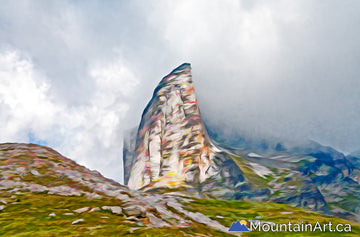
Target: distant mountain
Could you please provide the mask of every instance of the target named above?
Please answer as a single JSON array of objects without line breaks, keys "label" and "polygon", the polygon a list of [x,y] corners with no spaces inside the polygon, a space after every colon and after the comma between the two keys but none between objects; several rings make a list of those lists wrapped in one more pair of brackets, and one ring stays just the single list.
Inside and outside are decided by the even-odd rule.
[{"label": "distant mountain", "polygon": [[355,167],[356,169],[356,167],[360,167],[360,150],[358,151],[352,152],[352,153],[347,156],[347,157]]},{"label": "distant mountain", "polygon": [[211,138],[203,122],[197,102],[192,81],[190,64],[183,64],[162,79],[155,90],[152,98],[144,110],[139,128],[130,135],[126,136],[124,145],[125,183],[132,189],[153,192],[166,192],[170,190],[182,188],[201,197],[242,200],[261,201],[270,201],[280,203],[285,203],[360,222],[360,186],[359,165],[352,159],[330,147],[326,147],[314,142],[290,147],[278,142],[264,140],[250,144],[247,139],[240,138],[231,144],[224,145],[217,137],[215,130],[210,128]]}]

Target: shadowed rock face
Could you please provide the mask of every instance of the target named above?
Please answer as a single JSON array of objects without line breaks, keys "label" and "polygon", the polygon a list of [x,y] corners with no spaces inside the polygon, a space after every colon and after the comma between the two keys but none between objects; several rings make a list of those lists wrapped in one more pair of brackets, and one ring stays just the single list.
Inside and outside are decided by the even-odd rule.
[{"label": "shadowed rock face", "polygon": [[124,176],[124,183],[127,184],[129,180],[131,168],[133,164],[135,148],[137,132],[137,128],[135,128],[128,130],[126,133],[126,137],[124,138],[123,149],[123,158]]},{"label": "shadowed rock face", "polygon": [[124,161],[131,164],[132,168],[130,176],[125,171],[125,176],[129,176],[128,185],[131,189],[138,189],[150,185],[154,187],[176,187],[188,183],[192,184],[202,182],[215,173],[214,163],[212,162],[216,149],[209,139],[202,121],[194,90],[191,74],[191,69],[190,64],[183,64],[174,70],[167,76],[163,78],[154,92],[153,97],[144,111],[137,135],[135,150],[131,163],[126,158]]}]

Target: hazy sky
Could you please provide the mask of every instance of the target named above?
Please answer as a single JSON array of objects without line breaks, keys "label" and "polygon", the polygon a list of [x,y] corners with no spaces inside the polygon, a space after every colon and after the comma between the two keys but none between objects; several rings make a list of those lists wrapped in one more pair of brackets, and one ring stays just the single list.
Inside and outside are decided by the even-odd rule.
[{"label": "hazy sky", "polygon": [[192,64],[195,88],[203,117],[209,125],[220,127],[225,131],[237,132],[294,139],[312,139],[346,152],[360,148],[360,1],[230,1],[45,1],[2,1],[0,7],[0,142],[35,142],[48,145],[68,157],[89,168],[98,170],[108,177],[122,181],[122,151],[123,131],[139,124],[141,114],[160,79],[184,61]]}]

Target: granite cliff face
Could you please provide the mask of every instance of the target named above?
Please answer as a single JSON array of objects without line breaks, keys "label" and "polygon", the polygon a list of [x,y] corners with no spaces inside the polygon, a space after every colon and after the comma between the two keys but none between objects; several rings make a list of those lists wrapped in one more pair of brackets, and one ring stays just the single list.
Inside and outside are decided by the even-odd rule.
[{"label": "granite cliff face", "polygon": [[[240,143],[235,142],[230,146],[212,140],[205,128],[196,99],[191,76],[191,69],[189,64],[183,64],[162,79],[154,92],[152,99],[144,110],[138,130],[132,130],[131,135],[125,136],[124,149],[124,167],[125,183],[131,189],[139,189],[152,192],[161,188],[169,189],[182,188],[197,192],[199,196],[227,199],[259,201],[270,201],[288,204],[342,217],[360,222],[360,168],[356,158],[347,157],[334,149],[313,142],[303,145],[289,147],[274,141],[265,141],[248,143],[239,138]],[[213,137],[217,136],[210,130]]]},{"label": "granite cliff face", "polygon": [[153,97],[147,106],[142,116],[142,119],[138,130],[134,155],[132,163],[125,159],[125,163],[131,163],[132,169],[128,181],[128,186],[133,189],[139,189],[146,186],[160,187],[162,186],[175,187],[188,184],[201,183],[216,173],[216,168],[213,161],[215,153],[218,151],[209,138],[205,129],[197,102],[192,81],[190,64],[183,64],[174,70],[167,76],[162,79],[155,91]]}]

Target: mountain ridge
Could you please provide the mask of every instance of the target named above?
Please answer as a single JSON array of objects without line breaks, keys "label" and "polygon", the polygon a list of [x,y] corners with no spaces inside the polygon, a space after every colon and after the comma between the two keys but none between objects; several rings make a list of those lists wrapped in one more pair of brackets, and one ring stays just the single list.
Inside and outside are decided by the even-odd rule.
[{"label": "mountain ridge", "polygon": [[[349,236],[358,236],[360,232],[360,225],[337,218],[322,215],[286,205],[263,202],[233,201],[209,200],[196,198],[174,189],[168,192],[156,193],[132,191],[126,187],[102,176],[99,172],[90,170],[63,156],[50,148],[33,144],[6,143],[0,145],[0,236],[7,236],[109,236],[233,236],[228,233],[228,229],[235,219],[245,219],[249,221],[259,218],[259,212],[263,221],[287,222],[296,218],[312,223],[316,220],[326,223],[330,221],[344,225],[352,223],[352,233],[348,233]],[[265,233],[253,233],[265,236],[272,236]],[[319,233],[327,237],[329,233]]]},{"label": "mountain ridge", "polygon": [[[215,236],[222,232],[226,235],[226,227],[202,214],[196,214],[196,218],[192,217],[194,213],[183,209],[183,205],[178,201],[187,199],[179,196],[143,193],[131,190],[113,180],[103,177],[99,172],[90,170],[63,156],[51,148],[34,144],[14,143],[0,144],[0,203],[5,205],[0,205],[0,219],[9,224],[0,228],[0,233],[3,237],[3,228],[9,233],[13,224],[8,221],[10,216],[15,213],[27,213],[30,207],[36,210],[38,206],[42,208],[35,213],[42,221],[51,222],[54,218],[59,220],[60,226],[73,231],[84,232],[77,228],[78,222],[80,227],[84,225],[90,228],[87,232],[94,230],[89,224],[96,225],[107,223],[101,220],[101,215],[111,218],[123,229],[118,233],[131,234],[129,230],[135,227],[144,226],[148,228],[163,228],[169,231],[174,231],[173,228],[189,228],[197,231],[206,229]],[[35,214],[30,211],[29,217],[33,223],[39,221],[31,217]],[[24,204],[25,209],[16,209]],[[44,229],[51,229],[51,226],[43,226]],[[55,207],[48,207],[48,201]],[[29,225],[27,229],[33,229],[33,225]],[[45,214],[44,209],[52,211]]]},{"label": "mountain ridge", "polygon": [[[220,143],[214,142],[207,132],[196,100],[195,91],[192,85],[191,68],[189,64],[183,64],[162,79],[156,88],[152,98],[144,111],[136,137],[129,136],[125,141],[128,153],[134,152],[132,157],[123,156],[124,164],[131,160],[132,165],[126,166],[125,174],[137,178],[136,184],[130,182],[126,183],[131,189],[138,189],[149,191],[160,188],[177,188],[182,186],[195,190],[206,197],[213,198],[259,201],[269,201],[288,204],[313,210],[327,214],[335,215],[360,222],[360,198],[359,167],[353,164],[349,158],[332,148],[323,146],[315,142],[309,143],[288,148],[281,143],[270,145],[264,140],[259,146],[254,143],[251,147],[245,145],[240,149],[233,147],[223,148]],[[166,178],[166,162],[167,156],[162,153],[164,150],[174,157],[175,166],[185,167],[184,163],[188,161],[192,164],[191,169],[173,169],[184,176],[190,171],[192,178],[186,182],[168,183],[162,181],[162,175]],[[186,116],[180,116],[176,113],[168,113],[168,111],[180,111],[182,106],[181,95],[181,88],[176,95],[176,88],[167,86],[167,82],[175,82],[182,85],[184,73],[188,79],[187,96],[191,96],[195,109]],[[198,142],[187,146],[185,132],[188,127],[194,125],[188,118],[192,116],[197,116],[196,125],[198,124],[202,133]],[[206,150],[205,154],[206,172],[201,173],[202,153],[195,149]],[[156,151],[157,157],[154,162],[150,154],[151,149]],[[129,145],[131,141],[136,143],[132,152]],[[152,169],[156,169],[157,176],[150,176]],[[200,133],[195,129],[194,136],[198,138]],[[203,174],[202,178],[196,178],[199,174]],[[159,103],[161,95],[164,100]],[[166,123],[161,122],[166,117]],[[156,138],[158,142],[154,145]]]}]

